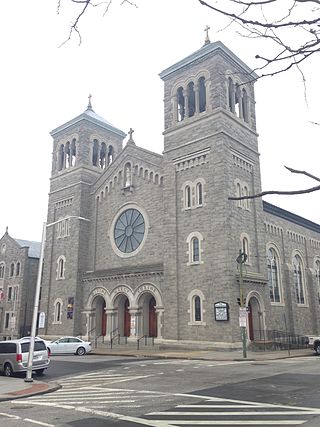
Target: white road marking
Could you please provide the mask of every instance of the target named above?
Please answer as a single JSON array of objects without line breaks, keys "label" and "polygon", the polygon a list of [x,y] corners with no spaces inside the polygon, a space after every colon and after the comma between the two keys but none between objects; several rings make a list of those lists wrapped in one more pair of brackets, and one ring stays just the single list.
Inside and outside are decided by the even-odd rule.
[{"label": "white road marking", "polygon": [[204,421],[198,420],[194,421],[170,420],[165,421],[166,424],[159,424],[159,426],[164,426],[189,425],[193,426],[196,425],[211,425],[209,426],[216,425],[220,426],[225,425],[236,426],[241,425],[246,427],[249,425],[300,425],[305,423],[305,420],[277,420],[273,421],[259,420],[253,421],[255,420],[234,420]]},{"label": "white road marking", "polygon": [[26,421],[39,425],[49,427],[54,427],[54,425],[53,424],[49,424],[44,422],[39,421],[27,418],[22,419],[25,421]]},{"label": "white road marking", "polygon": [[314,415],[314,410],[304,411],[303,412],[297,411],[250,411],[252,412],[246,411],[230,411],[224,412],[224,411],[196,412],[168,411],[162,412],[152,412],[145,415],[155,415],[159,416],[160,415],[177,416],[181,415],[186,416],[193,416],[197,415],[204,416],[227,416],[225,415],[237,416],[241,415],[246,416],[254,416],[261,415],[265,416],[274,415]]}]

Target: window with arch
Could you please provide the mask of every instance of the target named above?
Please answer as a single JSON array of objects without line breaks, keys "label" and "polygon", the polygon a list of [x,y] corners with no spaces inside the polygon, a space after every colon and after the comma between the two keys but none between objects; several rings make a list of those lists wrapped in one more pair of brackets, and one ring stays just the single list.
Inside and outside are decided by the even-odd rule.
[{"label": "window with arch", "polygon": [[203,308],[204,296],[201,290],[195,289],[188,296],[189,305],[189,309],[188,311],[190,316],[189,325],[205,325],[204,319],[204,315],[205,311]]},{"label": "window with arch", "polygon": [[65,164],[65,148],[64,144],[62,144],[59,146],[58,155],[58,169],[59,171],[63,169]]},{"label": "window with arch", "polygon": [[294,285],[296,301],[299,304],[304,304],[306,303],[305,294],[304,275],[303,270],[303,265],[301,257],[297,254],[296,254],[293,259],[293,267],[294,281]]},{"label": "window with arch", "polygon": [[64,238],[70,236],[70,218],[65,218],[67,219],[61,219],[57,224],[57,228],[56,235],[57,239]]},{"label": "window with arch", "polygon": [[229,111],[233,113],[238,117],[242,119],[248,123],[249,121],[249,99],[248,94],[246,89],[242,87],[243,83],[238,82],[234,82],[232,78],[228,76],[227,83],[227,91],[228,107]]},{"label": "window with arch", "polygon": [[15,264],[13,263],[11,263],[10,268],[10,277],[13,277],[14,275]]},{"label": "window with arch", "polygon": [[206,111],[207,107],[206,80],[204,76],[201,76],[193,81],[186,82],[176,90],[175,98],[176,112],[176,120],[180,122],[187,118],[195,116],[195,115]]},{"label": "window with arch", "polygon": [[190,208],[191,206],[191,189],[190,185],[187,185],[185,188],[185,208]]},{"label": "window with arch", "polygon": [[63,303],[61,299],[57,299],[54,303],[54,316],[53,323],[57,324],[61,324],[62,322],[62,309]]},{"label": "window with arch", "polygon": [[200,113],[206,111],[206,92],[205,79],[204,77],[200,77],[198,81],[199,100],[199,111]]},{"label": "window with arch", "polygon": [[203,202],[203,193],[202,189],[203,187],[201,182],[198,182],[196,185],[196,205],[198,206],[202,206]]},{"label": "window with arch", "polygon": [[0,263],[0,279],[3,279],[5,276],[5,263],[1,262],[3,263]]},{"label": "window with arch", "polygon": [[280,264],[278,255],[274,248],[270,247],[267,252],[267,272],[269,291],[269,295],[271,303],[277,303],[281,302],[280,276]]},{"label": "window with arch", "polygon": [[179,87],[177,91],[177,118],[178,122],[180,122],[184,120],[185,116],[185,102],[184,91],[182,87]]},{"label": "window with arch", "polygon": [[113,147],[111,146],[109,146],[108,151],[107,165],[109,165],[113,162],[114,152]]},{"label": "window with arch", "polygon": [[[240,197],[242,196],[241,191],[241,186],[239,182],[237,182],[236,185],[236,197]],[[237,206],[241,208],[242,206],[242,200],[238,200]]]},{"label": "window with arch", "polygon": [[192,117],[195,113],[195,98],[194,83],[192,82],[190,82],[187,87],[188,99],[187,97],[188,107],[188,117]]},{"label": "window with arch", "polygon": [[19,262],[17,262],[16,267],[16,276],[20,276],[21,267],[21,263]]},{"label": "window with arch", "polygon": [[64,256],[60,256],[57,261],[57,273],[56,277],[58,281],[59,280],[65,279],[65,268],[66,260]]},{"label": "window with arch", "polygon": [[242,236],[241,241],[242,250],[247,256],[247,258],[245,262],[247,264],[251,263],[250,262],[250,253],[249,238],[246,236]]},{"label": "window with arch", "polygon": [[105,142],[101,143],[100,149],[99,162],[99,166],[101,169],[105,169],[107,164],[107,148]]},{"label": "window with arch", "polygon": [[[247,199],[243,199],[242,201],[242,205],[244,209],[249,210],[249,200]],[[242,195],[246,197],[249,196],[249,191],[247,186],[245,185],[244,184],[242,191],[243,194]]]},{"label": "window with arch", "polygon": [[97,139],[94,139],[93,143],[92,154],[92,165],[94,166],[98,166],[99,150],[99,143]]},{"label": "window with arch", "polygon": [[188,265],[197,265],[203,263],[202,258],[202,242],[203,238],[201,234],[198,232],[194,232],[189,235],[187,239],[188,247],[188,254],[189,258]]},{"label": "window with arch", "polygon": [[315,275],[316,285],[318,298],[318,302],[320,305],[320,261],[319,259],[315,261]]}]

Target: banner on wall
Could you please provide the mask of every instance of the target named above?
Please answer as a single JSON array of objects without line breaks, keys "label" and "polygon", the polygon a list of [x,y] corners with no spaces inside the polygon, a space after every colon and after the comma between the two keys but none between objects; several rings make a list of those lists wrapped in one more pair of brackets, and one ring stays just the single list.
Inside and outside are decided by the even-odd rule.
[{"label": "banner on wall", "polygon": [[67,319],[73,319],[74,307],[74,297],[68,297],[67,312]]}]

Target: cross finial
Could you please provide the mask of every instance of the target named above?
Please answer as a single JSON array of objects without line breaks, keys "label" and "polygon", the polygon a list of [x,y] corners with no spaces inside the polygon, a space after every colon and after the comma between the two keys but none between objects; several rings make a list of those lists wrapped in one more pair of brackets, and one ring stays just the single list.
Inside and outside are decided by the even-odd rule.
[{"label": "cross finial", "polygon": [[130,142],[132,139],[133,141],[132,135],[134,132],[134,131],[131,127],[128,133]]},{"label": "cross finial", "polygon": [[91,100],[92,96],[90,93],[88,96],[88,104],[87,109],[92,109],[92,107]]},{"label": "cross finial", "polygon": [[210,44],[209,33],[208,35],[210,27],[207,25],[206,24],[206,28],[204,30],[206,33],[205,41],[205,45]]}]

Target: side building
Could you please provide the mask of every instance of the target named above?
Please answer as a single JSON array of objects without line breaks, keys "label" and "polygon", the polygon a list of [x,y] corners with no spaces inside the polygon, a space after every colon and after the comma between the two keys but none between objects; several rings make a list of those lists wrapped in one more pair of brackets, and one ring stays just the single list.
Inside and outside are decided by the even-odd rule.
[{"label": "side building", "polygon": [[0,240],[0,340],[14,339],[22,337],[30,334],[33,312],[35,293],[37,278],[41,243],[11,238],[7,230]]}]

